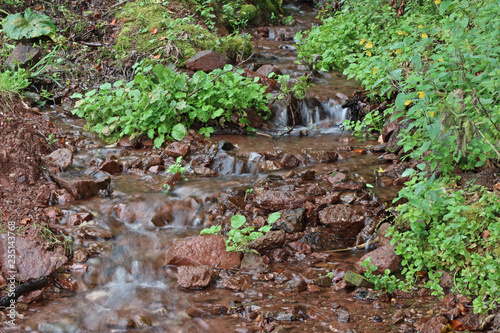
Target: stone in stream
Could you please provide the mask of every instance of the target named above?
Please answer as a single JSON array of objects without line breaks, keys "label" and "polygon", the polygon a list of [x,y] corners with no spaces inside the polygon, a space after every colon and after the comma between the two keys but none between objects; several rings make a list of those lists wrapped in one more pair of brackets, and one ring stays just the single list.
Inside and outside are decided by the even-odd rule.
[{"label": "stone in stream", "polygon": [[281,248],[284,244],[286,240],[285,231],[283,230],[278,230],[276,231],[271,231],[258,238],[254,240],[249,244],[249,248],[257,251],[262,254],[265,254],[275,249]]},{"label": "stone in stream", "polygon": [[299,306],[295,304],[290,304],[283,303],[277,304],[270,305],[256,309],[257,313],[267,319],[279,321],[296,321],[304,319],[306,316],[306,311]]},{"label": "stone in stream", "polygon": [[210,283],[212,276],[212,271],[210,267],[202,265],[204,266],[182,266],[178,267],[177,281],[178,285],[182,288],[189,289],[201,289],[207,287]]},{"label": "stone in stream", "polygon": [[307,200],[306,196],[303,194],[295,191],[289,192],[278,190],[272,190],[256,189],[256,193],[254,201],[256,207],[272,211],[279,211],[285,209],[293,209],[300,208]]},{"label": "stone in stream", "polygon": [[241,262],[240,269],[242,272],[258,274],[268,272],[269,266],[265,262],[264,258],[258,254],[250,252],[245,253]]},{"label": "stone in stream", "polygon": [[194,72],[199,71],[210,72],[216,69],[222,68],[230,62],[228,58],[222,54],[209,50],[204,50],[197,53],[186,62],[186,68]]},{"label": "stone in stream", "polygon": [[312,246],[314,250],[319,251],[335,249],[340,249],[345,248],[349,245],[342,239],[334,234],[331,233],[327,228],[319,226],[313,230],[306,230],[305,235],[299,240]]},{"label": "stone in stream", "polygon": [[9,259],[7,234],[0,234],[0,261],[2,272],[14,271],[18,273],[15,274],[17,280],[24,282],[44,276],[51,275],[58,268],[67,262],[68,258],[58,253],[47,251],[43,247],[24,237],[17,235],[15,245],[17,259],[15,265],[11,266]]},{"label": "stone in stream", "polygon": [[392,273],[398,270],[401,260],[400,256],[396,255],[393,247],[389,245],[385,245],[387,246],[380,247],[366,254],[356,263],[356,267],[360,273],[365,273],[368,269],[360,265],[369,257],[371,258],[370,264],[377,266],[377,270],[373,274],[383,274],[388,269]]},{"label": "stone in stream", "polygon": [[269,77],[270,74],[273,73],[280,75],[282,74],[281,72],[276,66],[268,64],[263,65],[257,69],[256,73],[262,75],[266,77]]},{"label": "stone in stream", "polygon": [[309,254],[313,252],[313,247],[310,245],[300,241],[294,241],[296,242],[291,242],[286,245],[294,252],[297,253]]},{"label": "stone in stream", "polygon": [[359,287],[372,288],[373,284],[367,280],[361,275],[353,272],[349,270],[345,274],[343,280],[344,281],[349,285]]},{"label": "stone in stream", "polygon": [[214,171],[207,167],[202,166],[200,167],[195,167],[193,170],[195,174],[200,176],[207,177],[216,177],[218,176],[217,172]]},{"label": "stone in stream", "polygon": [[328,226],[337,234],[344,237],[348,240],[354,239],[364,226],[365,217],[364,215],[365,211],[363,206],[349,206],[337,204],[326,208],[319,213],[320,223]]},{"label": "stone in stream", "polygon": [[206,265],[212,267],[228,267],[232,268],[240,265],[242,254],[238,252],[226,252],[225,238],[223,236],[215,235],[207,235],[205,236],[199,236],[189,237],[178,241],[172,246],[168,252],[166,262],[167,265],[185,266],[197,266]]},{"label": "stone in stream", "polygon": [[206,317],[211,316],[222,315],[226,314],[228,310],[226,306],[219,304],[213,304],[215,305],[210,305],[202,307],[191,308],[186,311],[187,314],[191,317]]},{"label": "stone in stream", "polygon": [[53,176],[54,181],[61,187],[65,189],[77,199],[86,199],[98,194],[99,190],[103,190],[107,189],[111,182],[111,177],[107,172],[89,170],[88,172],[74,171],[61,173]]},{"label": "stone in stream", "polygon": [[165,148],[165,154],[168,156],[175,158],[182,156],[186,156],[189,152],[189,147],[190,146],[185,143],[178,142],[174,142],[170,144]]},{"label": "stone in stream", "polygon": [[305,229],[304,212],[303,208],[297,208],[297,209],[281,211],[281,215],[279,219],[274,222],[273,227],[284,230],[287,233],[293,233],[302,231]]},{"label": "stone in stream", "polygon": [[222,285],[224,288],[229,289],[235,291],[245,291],[253,287],[254,285],[249,275],[237,275],[235,276],[229,277],[223,280]]},{"label": "stone in stream", "polygon": [[334,162],[339,158],[339,155],[337,151],[331,150],[315,150],[303,149],[302,152],[304,155],[309,156],[310,159],[315,162],[325,163],[329,163]]},{"label": "stone in stream", "polygon": [[99,168],[99,170],[102,171],[107,172],[111,174],[117,174],[122,172],[123,170],[123,165],[119,162],[113,159],[107,159]]},{"label": "stone in stream", "polygon": [[281,158],[280,162],[283,167],[286,168],[292,168],[297,167],[300,163],[296,156],[293,155],[288,153],[285,153]]},{"label": "stone in stream", "polygon": [[293,292],[301,292],[307,290],[307,284],[302,277],[296,276],[294,278],[288,281],[284,284],[284,288],[286,291]]},{"label": "stone in stream", "polygon": [[60,148],[50,154],[46,156],[46,160],[47,160],[49,164],[52,164],[58,167],[64,171],[72,164],[73,160],[73,154],[70,149],[64,148]]},{"label": "stone in stream", "polygon": [[422,333],[440,333],[442,332],[444,327],[448,324],[448,319],[442,316],[438,316],[432,318],[427,322],[423,325],[419,332]]}]

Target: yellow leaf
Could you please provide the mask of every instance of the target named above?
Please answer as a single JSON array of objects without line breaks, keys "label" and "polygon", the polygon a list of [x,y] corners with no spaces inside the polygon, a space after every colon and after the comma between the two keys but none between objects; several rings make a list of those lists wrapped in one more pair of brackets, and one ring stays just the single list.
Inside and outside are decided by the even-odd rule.
[{"label": "yellow leaf", "polygon": [[419,93],[418,91],[418,96],[421,100],[422,99],[425,97],[425,92],[424,91],[420,91]]},{"label": "yellow leaf", "polygon": [[405,36],[409,36],[409,34],[405,32],[404,34]]},{"label": "yellow leaf", "polygon": [[376,170],[378,173],[382,173],[386,171],[386,170],[381,167],[380,167]]},{"label": "yellow leaf", "polygon": [[398,30],[398,35],[403,35],[404,33],[400,30],[399,32]]},{"label": "yellow leaf", "polygon": [[367,45],[366,43],[365,47],[370,49],[373,48],[373,44],[371,42],[367,42]]},{"label": "yellow leaf", "polygon": [[421,36],[423,39],[428,38],[428,35],[425,33],[424,32]]},{"label": "yellow leaf", "polygon": [[434,1],[436,5],[439,5],[441,2],[441,0],[436,0]]},{"label": "yellow leaf", "polygon": [[373,68],[372,71],[373,74],[377,74],[375,73],[380,69],[376,68]]},{"label": "yellow leaf", "polygon": [[370,58],[372,55],[371,51],[364,51]]},{"label": "yellow leaf", "polygon": [[362,45],[366,42],[368,41],[365,39],[361,39],[359,43],[361,45]]},{"label": "yellow leaf", "polygon": [[395,49],[395,54],[397,54],[401,52],[402,50],[401,49],[397,49],[396,51]]},{"label": "yellow leaf", "polygon": [[430,117],[434,117],[435,116],[435,112],[434,111],[430,111],[429,113]]},{"label": "yellow leaf", "polygon": [[440,62],[444,62],[444,58],[441,57],[438,61]]},{"label": "yellow leaf", "polygon": [[414,102],[411,100],[406,100],[405,105],[406,106],[410,105],[410,104]]},{"label": "yellow leaf", "polygon": [[421,24],[417,26],[419,27],[418,28],[422,29],[423,27],[423,25]]}]

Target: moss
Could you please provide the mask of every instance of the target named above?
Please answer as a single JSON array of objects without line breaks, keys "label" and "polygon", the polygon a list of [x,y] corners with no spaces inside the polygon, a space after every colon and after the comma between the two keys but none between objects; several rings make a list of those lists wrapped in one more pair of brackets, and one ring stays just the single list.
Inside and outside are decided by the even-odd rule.
[{"label": "moss", "polygon": [[[231,36],[222,38],[195,23],[193,19],[188,17],[182,19],[172,18],[168,10],[160,5],[152,4],[140,6],[135,3],[128,3],[116,17],[126,19],[116,40],[115,49],[121,58],[125,58],[133,51],[155,55],[160,55],[162,59],[168,59],[180,66],[184,65],[187,59],[191,57],[198,51],[208,49],[224,53],[233,60],[236,55],[240,53],[243,46],[243,38]],[[249,42],[250,52],[246,45],[246,54],[251,53],[251,46]]]},{"label": "moss", "polygon": [[254,6],[250,4],[249,4],[241,6],[239,14],[241,19],[247,20],[248,22],[252,22],[258,15],[259,14],[257,8]]},{"label": "moss", "polygon": [[261,13],[266,14],[270,16],[272,12],[276,15],[280,14],[284,14],[284,13],[281,6],[282,6],[282,0],[255,0],[255,3],[256,7],[260,9]]}]

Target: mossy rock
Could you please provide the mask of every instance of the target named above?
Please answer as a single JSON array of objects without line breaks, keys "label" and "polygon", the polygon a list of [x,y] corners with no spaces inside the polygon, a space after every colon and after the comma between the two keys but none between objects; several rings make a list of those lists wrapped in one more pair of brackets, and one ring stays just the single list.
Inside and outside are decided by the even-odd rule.
[{"label": "mossy rock", "polygon": [[211,50],[223,53],[233,60],[242,53],[243,46],[245,43],[245,55],[251,54],[252,47],[250,42],[244,43],[243,38],[235,36],[219,37],[188,18],[179,19],[173,18],[166,8],[157,4],[139,5],[135,3],[128,3],[116,17],[126,19],[117,37],[114,47],[120,58],[126,58],[131,51],[159,55],[161,59],[167,59],[179,66],[185,65],[185,61],[201,50]]},{"label": "mossy rock", "polygon": [[246,20],[250,23],[255,23],[255,19],[256,19],[259,13],[257,9],[254,5],[248,4],[246,5],[242,5],[240,10],[239,13],[240,18]]},{"label": "mossy rock", "polygon": [[261,13],[265,13],[268,17],[269,16],[273,13],[276,15],[280,14],[284,14],[282,7],[282,0],[255,0],[255,6],[260,9]]}]

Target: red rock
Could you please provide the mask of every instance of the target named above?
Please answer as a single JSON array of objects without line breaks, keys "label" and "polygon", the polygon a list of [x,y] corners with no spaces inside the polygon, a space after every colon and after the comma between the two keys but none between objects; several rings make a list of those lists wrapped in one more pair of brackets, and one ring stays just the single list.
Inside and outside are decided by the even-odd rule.
[{"label": "red rock", "polygon": [[36,290],[24,295],[20,296],[17,300],[18,303],[23,303],[27,304],[38,301],[42,299],[43,294],[42,290]]},{"label": "red rock", "polygon": [[223,305],[219,304],[214,304],[216,305],[210,305],[203,307],[191,308],[187,310],[186,311],[187,314],[192,317],[205,317],[209,316],[222,315],[227,313],[227,307]]},{"label": "red rock", "polygon": [[277,73],[275,74],[281,75],[281,72],[276,66],[272,65],[266,64],[257,69],[256,72],[258,74],[267,77],[272,73]]},{"label": "red rock", "polygon": [[347,179],[347,175],[343,173],[339,172],[338,172],[333,175],[334,176],[329,176],[327,177],[327,181],[332,184],[335,184],[339,182],[346,181]]},{"label": "red rock", "polygon": [[113,174],[117,174],[122,172],[123,170],[123,165],[117,161],[115,160],[106,160],[99,168],[100,171],[109,172],[107,173]]},{"label": "red rock", "polygon": [[320,292],[321,290],[321,288],[315,285],[307,285],[307,291],[312,292]]},{"label": "red rock", "polygon": [[274,222],[273,227],[283,230],[288,233],[293,233],[302,231],[305,229],[304,212],[304,208],[299,208],[297,209],[282,211],[279,219]]},{"label": "red rock", "polygon": [[176,158],[180,156],[185,156],[188,154],[189,150],[189,145],[185,143],[178,142],[174,142],[170,144],[165,148],[165,153],[166,155],[171,157]]},{"label": "red rock", "polygon": [[195,174],[206,177],[215,177],[218,175],[217,172],[214,171],[207,167],[195,167],[193,170]]},{"label": "red rock", "polygon": [[283,168],[283,167],[279,161],[270,160],[266,160],[264,163],[264,170],[268,170],[266,171],[273,170],[279,170]]},{"label": "red rock", "polygon": [[81,263],[87,261],[88,256],[86,251],[82,250],[77,250],[74,254],[72,259],[73,259],[74,262]]},{"label": "red rock", "polygon": [[313,252],[313,247],[310,245],[300,241],[296,241],[294,242],[288,243],[287,247],[288,246],[294,251],[300,253],[309,254]]},{"label": "red rock", "polygon": [[256,194],[254,201],[256,207],[272,211],[277,211],[285,209],[293,209],[300,208],[307,201],[305,196],[303,194],[295,192],[288,192],[273,190],[258,190]]},{"label": "red rock", "polygon": [[72,172],[65,172],[53,176],[54,181],[61,187],[65,189],[77,199],[86,199],[98,194],[99,190],[103,189],[107,189],[111,182],[111,178],[109,174],[101,171],[88,172],[88,174],[78,171],[74,171]]},{"label": "red rock", "polygon": [[434,317],[430,319],[427,323],[424,324],[419,332],[422,333],[441,333],[444,327],[448,324],[448,320],[445,317],[441,316],[437,316],[439,317]]},{"label": "red rock", "polygon": [[337,191],[358,191],[363,189],[366,188],[366,183],[362,182],[340,182],[332,184],[332,190]]},{"label": "red rock", "polygon": [[93,225],[85,224],[87,225],[80,226],[80,228],[79,229],[83,231],[84,235],[89,238],[103,238],[108,239],[112,237],[113,235],[111,231],[109,230],[104,229],[100,227]]},{"label": "red rock", "polygon": [[6,234],[0,234],[0,259],[1,267],[4,272],[11,270],[17,271],[16,279],[22,282],[25,282],[31,279],[36,279],[43,276],[47,276],[51,274],[68,260],[65,256],[45,250],[43,247],[24,237],[16,236],[15,244],[16,250],[16,259],[15,267],[10,266],[8,255],[8,243]]},{"label": "red rock", "polygon": [[210,267],[206,266],[178,266],[177,283],[181,288],[192,289],[201,289],[207,287],[210,283],[212,276],[212,271]]},{"label": "red rock", "polygon": [[66,190],[64,189],[60,189],[56,191],[56,197],[57,201],[59,204],[70,203],[75,201],[75,197]]},{"label": "red rock", "polygon": [[281,165],[285,168],[293,168],[298,166],[299,165],[299,161],[295,156],[291,154],[285,153],[282,157],[280,161]]},{"label": "red rock", "polygon": [[67,267],[67,270],[77,275],[82,275],[87,271],[88,267],[88,265],[76,262],[71,265]]},{"label": "red rock", "polygon": [[285,290],[291,292],[301,292],[307,290],[307,284],[302,277],[296,276],[294,278],[286,282],[284,285]]},{"label": "red rock", "polygon": [[339,155],[337,151],[331,150],[315,150],[303,149],[302,153],[310,157],[313,161],[322,163],[326,163],[335,162],[339,157]]},{"label": "red rock", "polygon": [[86,285],[82,282],[77,280],[68,275],[64,275],[60,274],[55,277],[55,281],[61,288],[72,291],[77,293],[80,292],[84,292],[88,289]]},{"label": "red rock", "polygon": [[160,165],[155,165],[157,166],[153,166],[148,169],[149,172],[154,173],[159,173],[159,172],[164,170],[165,169],[164,166]]},{"label": "red rock", "polygon": [[42,207],[47,206],[49,205],[52,195],[52,193],[50,189],[47,185],[41,185],[39,189],[38,188],[38,193],[36,198],[35,200],[38,206]]},{"label": "red rock", "polygon": [[244,69],[243,72],[242,76],[247,77],[253,79],[257,77],[258,78],[259,78],[257,82],[267,87],[265,93],[269,93],[273,91],[276,85],[276,80],[252,71],[248,69]]},{"label": "red rock", "polygon": [[235,252],[226,252],[225,238],[223,236],[215,235],[208,235],[206,236],[196,236],[186,238],[175,243],[170,249],[167,255],[166,265],[189,266],[195,266],[206,265],[212,267],[237,267],[240,265],[242,254]]},{"label": "red rock", "polygon": [[395,154],[384,154],[383,156],[382,154],[382,159],[386,161],[391,161],[398,160],[398,156]]},{"label": "red rock", "polygon": [[257,274],[264,273],[268,271],[269,270],[269,266],[264,262],[264,258],[260,255],[252,252],[248,252],[244,254],[240,267],[241,272],[247,272]]},{"label": "red rock", "polygon": [[249,275],[237,275],[224,279],[221,285],[225,288],[230,289],[234,291],[245,291],[253,287],[253,283]]},{"label": "red rock", "polygon": [[78,213],[70,216],[68,220],[68,225],[75,226],[79,225],[85,221],[92,221],[94,217],[91,213]]},{"label": "red rock", "polygon": [[156,155],[152,155],[146,158],[143,163],[144,165],[144,169],[148,169],[154,166],[157,166],[162,164],[162,158],[158,155],[154,154]]},{"label": "red rock", "polygon": [[398,270],[401,260],[400,256],[396,255],[393,248],[389,245],[385,245],[387,246],[380,247],[375,250],[370,252],[366,254],[356,263],[356,267],[359,271],[363,273],[367,271],[367,268],[361,266],[361,263],[365,261],[368,257],[372,257],[371,258],[370,264],[378,267],[374,274],[384,274],[385,269],[389,269],[391,273],[393,273]]},{"label": "red rock", "polygon": [[359,206],[333,205],[319,212],[320,223],[330,226],[334,232],[342,234],[346,239],[354,239],[364,226],[364,222],[365,220],[363,207]]},{"label": "red rock", "polygon": [[72,164],[73,160],[73,154],[70,149],[64,148],[60,148],[62,149],[58,149],[47,156],[47,159],[53,163],[55,165],[60,168],[64,171]]},{"label": "red rock", "polygon": [[331,205],[336,204],[340,202],[340,192],[332,192],[328,193],[324,196],[320,198],[316,198],[314,202],[318,205]]},{"label": "red rock", "polygon": [[195,72],[198,71],[210,72],[216,69],[223,68],[227,64],[229,64],[229,59],[223,55],[219,53],[209,50],[205,50],[197,53],[194,56],[187,60],[186,65],[187,69]]}]

